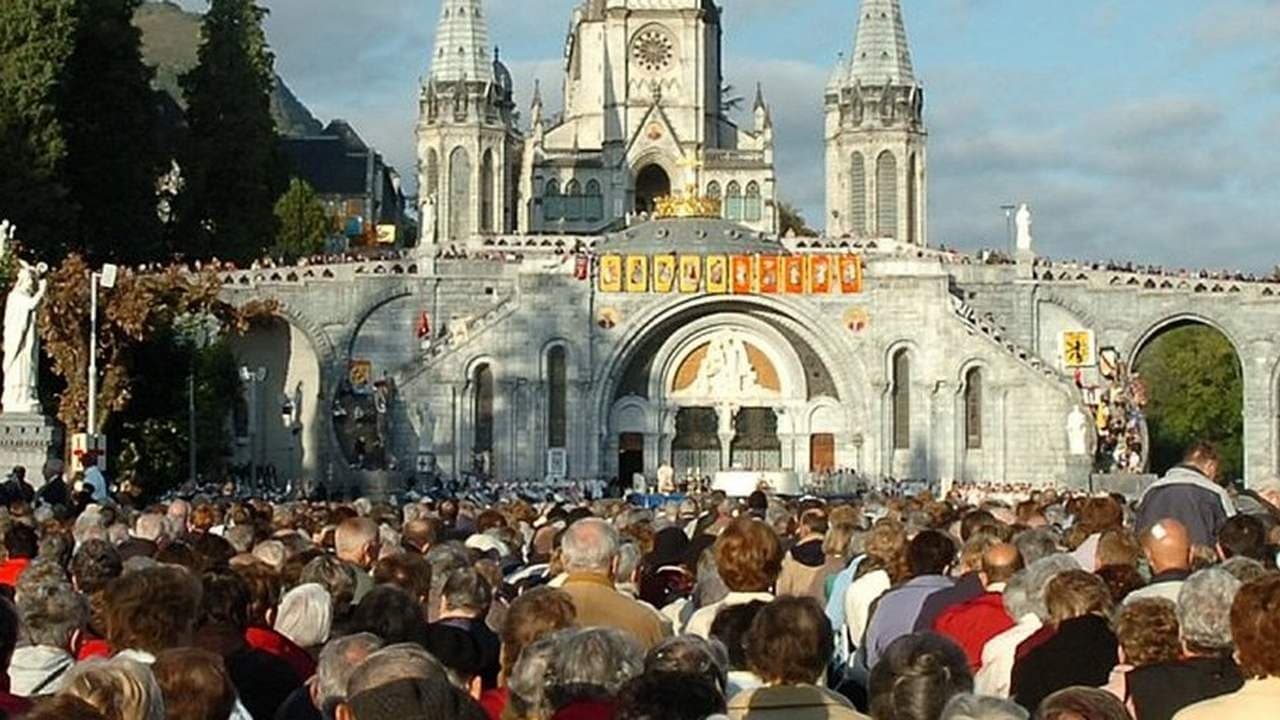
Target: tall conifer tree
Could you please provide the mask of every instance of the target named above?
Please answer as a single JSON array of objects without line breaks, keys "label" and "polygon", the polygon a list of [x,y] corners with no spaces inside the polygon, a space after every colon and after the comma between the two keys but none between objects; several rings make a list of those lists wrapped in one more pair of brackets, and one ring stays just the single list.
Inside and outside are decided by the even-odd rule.
[{"label": "tall conifer tree", "polygon": [[288,182],[279,159],[276,128],[270,110],[274,58],[268,48],[262,22],[267,12],[252,0],[213,0],[204,19],[197,66],[181,79],[187,103],[187,146],[181,162],[186,187],[179,203],[182,225],[175,249],[192,258],[218,257],[247,263],[272,244],[275,234],[274,204]]}]

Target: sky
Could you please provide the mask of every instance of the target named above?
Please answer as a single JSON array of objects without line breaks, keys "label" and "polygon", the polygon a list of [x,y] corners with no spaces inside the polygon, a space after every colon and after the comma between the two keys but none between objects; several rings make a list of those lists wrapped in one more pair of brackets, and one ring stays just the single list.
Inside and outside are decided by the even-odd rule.
[{"label": "sky", "polygon": [[[1008,246],[1003,204],[1027,201],[1035,212],[1036,249],[1047,257],[1125,261],[1181,267],[1232,268],[1270,272],[1280,258],[1280,0],[902,0],[917,76],[926,88],[926,120],[929,131],[929,242],[967,250]],[[440,0],[259,0],[270,12],[266,26],[280,75],[319,119],[345,118],[412,184],[417,87],[428,66]],[[760,81],[775,120],[779,198],[797,205],[812,225],[821,226],[824,210],[822,94],[838,52],[851,52],[858,0],[723,0],[726,80],[748,97]],[[534,78],[540,79],[549,110],[560,106],[560,63],[571,10],[580,0],[486,0],[490,37],[513,72],[520,108],[526,112]],[[208,0],[179,0],[187,9],[204,10]]]}]

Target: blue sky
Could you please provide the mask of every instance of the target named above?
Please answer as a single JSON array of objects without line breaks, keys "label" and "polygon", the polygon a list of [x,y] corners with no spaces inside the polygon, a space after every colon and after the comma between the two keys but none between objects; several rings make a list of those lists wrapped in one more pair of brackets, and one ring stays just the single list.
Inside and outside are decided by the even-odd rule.
[{"label": "blue sky", "polygon": [[[1036,209],[1036,240],[1041,253],[1060,258],[1122,259],[1181,266],[1270,270],[1280,257],[1280,0],[902,0],[918,76],[926,86],[930,161],[930,242],[968,249],[1005,244],[1004,202],[1027,201]],[[267,29],[282,77],[320,119],[346,118],[408,178],[412,176],[417,79],[426,71],[440,0],[260,0],[271,12]],[[762,81],[777,124],[779,192],[817,226],[823,217],[822,90],[836,55],[852,46],[857,0],[725,0],[725,77],[747,95]],[[491,37],[512,69],[523,109],[535,78],[540,78],[553,108],[559,104],[559,62],[571,9],[579,0],[487,0]],[[207,0],[180,0],[189,9],[203,9]]]}]

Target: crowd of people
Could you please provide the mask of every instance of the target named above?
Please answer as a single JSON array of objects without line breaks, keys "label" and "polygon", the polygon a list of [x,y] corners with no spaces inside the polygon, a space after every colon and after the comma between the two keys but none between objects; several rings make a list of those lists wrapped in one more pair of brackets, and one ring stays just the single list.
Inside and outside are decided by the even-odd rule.
[{"label": "crowd of people", "polygon": [[1181,465],[1136,499],[1007,486],[986,494],[978,485],[898,496],[872,488],[854,499],[779,498],[759,492],[740,500],[715,492],[647,509],[608,499],[537,503],[509,497],[488,504],[447,498],[393,505],[373,502],[287,502],[200,496],[135,507],[86,492],[51,494],[15,479],[1,487],[0,640],[0,714],[28,720],[414,720],[418,719],[667,720],[806,718],[900,720],[1274,719],[1280,709],[1280,575],[1276,566],[1280,485],[1239,492],[1219,485],[1215,449],[1197,444]]}]

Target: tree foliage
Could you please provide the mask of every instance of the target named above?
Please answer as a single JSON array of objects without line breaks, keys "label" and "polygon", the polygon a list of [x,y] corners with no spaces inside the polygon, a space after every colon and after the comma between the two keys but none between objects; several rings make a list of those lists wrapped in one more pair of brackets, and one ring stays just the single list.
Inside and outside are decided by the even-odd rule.
[{"label": "tree foliage", "polygon": [[134,263],[157,260],[164,255],[157,212],[157,179],[168,165],[161,152],[156,93],[151,86],[154,71],[143,62],[140,32],[133,23],[133,16],[142,0],[76,0],[76,24],[74,50],[63,69],[58,95],[58,112],[66,136],[67,154],[63,174],[69,193],[64,215],[66,219],[52,255],[44,258],[53,261],[72,251],[83,253],[91,263],[111,262]]},{"label": "tree foliage", "polygon": [[175,248],[192,259],[215,257],[245,262],[258,258],[275,237],[274,203],[285,185],[277,148],[277,134],[269,103],[274,82],[273,63],[262,24],[266,11],[251,0],[213,0],[203,22],[198,65],[181,80],[187,103],[188,142],[181,162],[186,186],[179,202],[181,229]]},{"label": "tree foliage", "polygon": [[324,252],[329,237],[333,234],[335,222],[311,186],[301,179],[293,178],[287,191],[280,197],[275,206],[275,214],[278,228],[275,244],[272,249],[273,255],[284,258],[289,262],[294,262],[299,258]]},{"label": "tree foliage", "polygon": [[19,226],[28,247],[44,257],[59,235],[62,205],[66,198],[66,190],[60,175],[67,152],[67,143],[57,104],[63,69],[73,52],[75,27],[74,0],[6,0],[0,3],[0,110],[0,212]]},{"label": "tree foliage", "polygon": [[784,236],[789,236],[793,231],[795,236],[806,237],[818,237],[818,232],[809,227],[806,220],[795,206],[786,202],[779,202],[777,206],[779,214],[779,233]]},{"label": "tree foliage", "polygon": [[1209,440],[1217,443],[1223,455],[1223,475],[1236,479],[1243,470],[1243,385],[1240,361],[1230,341],[1217,330],[1197,323],[1173,328],[1156,337],[1141,353],[1135,366],[1148,387],[1149,402],[1147,412],[1149,426],[1153,471],[1162,472],[1178,463],[1187,447],[1197,440]]}]

